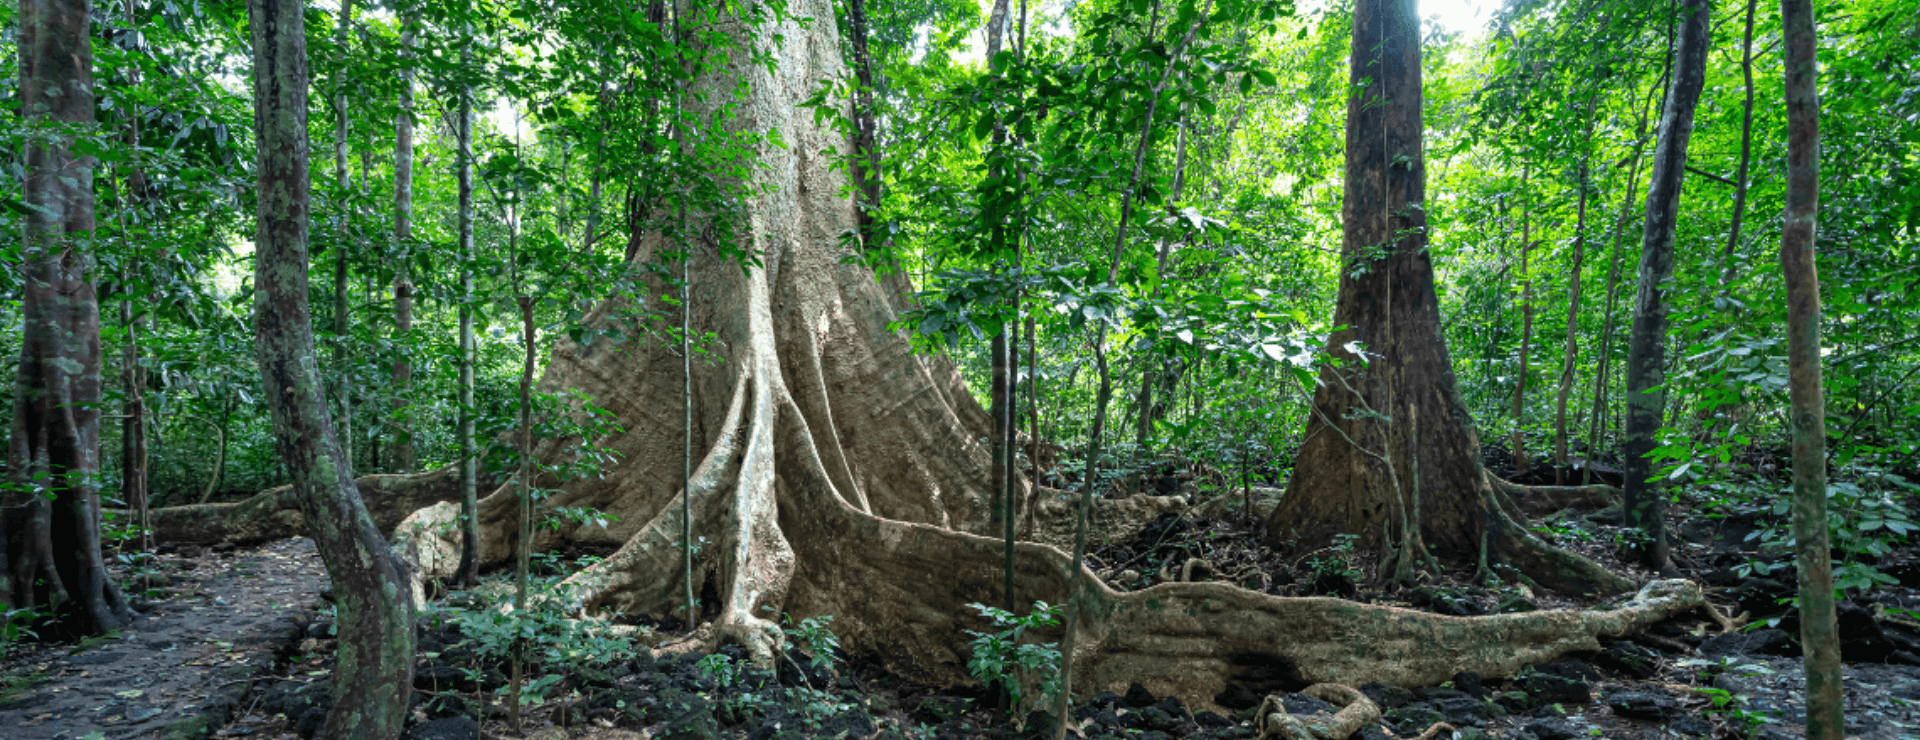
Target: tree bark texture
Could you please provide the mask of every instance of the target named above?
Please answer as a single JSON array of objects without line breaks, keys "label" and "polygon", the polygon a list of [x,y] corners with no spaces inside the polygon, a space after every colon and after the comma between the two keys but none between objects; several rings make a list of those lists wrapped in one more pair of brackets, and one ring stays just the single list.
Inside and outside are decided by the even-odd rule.
[{"label": "tree bark texture", "polygon": [[107,576],[101,553],[98,489],[102,350],[90,239],[95,228],[92,158],[73,152],[68,143],[95,119],[89,3],[70,0],[22,0],[18,18],[19,88],[24,124],[52,133],[25,146],[25,224],[20,265],[23,336],[15,387],[7,463],[10,487],[0,499],[0,604],[9,609],[50,607],[61,632],[73,635],[101,634],[129,624],[133,613]]},{"label": "tree bark texture", "polygon": [[1665,294],[1674,269],[1675,243],[1687,148],[1704,79],[1709,43],[1710,0],[1685,0],[1682,5],[1683,19],[1667,102],[1662,114],[1652,166],[1637,287],[1625,375],[1624,523],[1638,532],[1639,541],[1631,547],[1636,560],[1656,571],[1670,568],[1669,544],[1665,530],[1665,508],[1650,456],[1663,420],[1666,399],[1664,367],[1670,307]]},{"label": "tree bark texture", "polygon": [[348,206],[351,188],[347,165],[347,141],[349,126],[346,92],[347,65],[352,13],[352,0],[340,0],[335,37],[337,76],[334,87],[335,124],[334,131],[334,174],[339,193],[332,250],[334,260],[332,322],[333,375],[340,412],[338,419],[339,441],[349,467],[353,465],[354,451],[352,385],[348,345],[351,329],[349,283],[349,254],[351,210]]},{"label": "tree bark texture", "polygon": [[414,629],[404,564],[393,554],[355,490],[350,464],[336,439],[314,345],[308,301],[310,210],[307,113],[309,80],[302,3],[297,0],[250,0],[248,7],[253,40],[258,213],[255,272],[255,331],[264,396],[270,409],[278,449],[289,470],[300,506],[333,585],[341,634],[332,681],[334,702],[321,731],[323,737],[391,740],[403,732],[413,675]]},{"label": "tree bark texture", "polygon": [[[1433,270],[1427,246],[1422,143],[1419,23],[1412,0],[1363,0],[1356,5],[1350,80],[1357,90],[1348,102],[1343,265],[1334,323],[1346,327],[1327,342],[1341,366],[1323,369],[1294,476],[1286,493],[1266,521],[1271,544],[1296,553],[1328,546],[1338,534],[1358,535],[1362,548],[1379,553],[1419,541],[1439,556],[1458,563],[1474,563],[1485,546],[1492,558],[1551,589],[1572,592],[1616,592],[1629,584],[1589,561],[1548,547],[1519,524],[1513,486],[1499,484],[1481,468],[1477,430],[1462,399],[1439,327]],[[1406,516],[1417,522],[1419,538],[1399,537]],[[1365,360],[1343,349],[1351,342],[1363,347]]]},{"label": "tree bark texture", "polygon": [[1785,92],[1788,120],[1787,200],[1780,254],[1788,301],[1789,385],[1793,467],[1793,532],[1795,536],[1807,704],[1806,737],[1812,740],[1840,740],[1845,730],[1839,648],[1831,567],[1829,525],[1827,511],[1826,436],[1820,344],[1822,314],[1815,256],[1819,163],[1819,137],[1815,23],[1811,0],[1782,0],[1785,66]]}]

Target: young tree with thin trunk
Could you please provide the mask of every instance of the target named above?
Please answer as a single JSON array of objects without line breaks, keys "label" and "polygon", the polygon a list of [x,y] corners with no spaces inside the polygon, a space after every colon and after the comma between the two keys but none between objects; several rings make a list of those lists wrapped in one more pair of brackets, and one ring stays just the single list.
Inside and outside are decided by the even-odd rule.
[{"label": "young tree with thin trunk", "polygon": [[[1568,407],[1578,362],[1578,327],[1582,301],[1582,276],[1585,256],[1588,195],[1592,189],[1591,177],[1592,137],[1594,122],[1593,109],[1596,95],[1590,96],[1585,108],[1586,126],[1582,141],[1582,157],[1575,184],[1579,191],[1572,257],[1569,269],[1569,297],[1563,358],[1556,401],[1555,424],[1555,484],[1568,485],[1569,452]],[[1589,439],[1589,459],[1597,442]]]},{"label": "young tree with thin trunk", "polygon": [[1722,291],[1730,294],[1737,273],[1735,257],[1742,228],[1749,187],[1754,102],[1753,49],[1754,28],[1757,0],[1748,0],[1745,15],[1745,26],[1742,45],[1741,67],[1744,84],[1744,98],[1739,159],[1734,185],[1733,212],[1723,255]]},{"label": "young tree with thin trunk", "polygon": [[409,419],[412,367],[407,355],[413,319],[413,285],[411,280],[412,192],[414,161],[412,68],[406,65],[412,60],[412,43],[415,24],[411,15],[403,13],[399,41],[403,64],[399,74],[398,110],[395,115],[394,178],[394,246],[392,254],[395,259],[394,310],[395,338],[402,348],[391,367],[396,392],[392,402],[397,425],[397,432],[393,452],[393,469],[401,473],[412,472],[416,466],[411,424]]},{"label": "young tree with thin trunk", "polygon": [[1709,38],[1710,0],[1684,0],[1680,11],[1683,16],[1667,101],[1661,119],[1651,174],[1638,279],[1625,376],[1626,416],[1624,444],[1624,524],[1638,533],[1629,550],[1640,563],[1657,572],[1670,569],[1669,545],[1665,529],[1665,507],[1654,473],[1651,456],[1663,418],[1666,401],[1664,366],[1670,307],[1666,298],[1667,281],[1672,277],[1680,201],[1688,144],[1694,124],[1694,115],[1704,83]]},{"label": "young tree with thin trunk", "polygon": [[8,484],[0,497],[0,606],[10,610],[49,607],[62,632],[77,635],[103,634],[127,626],[134,615],[107,575],[100,548],[98,484],[102,354],[91,239],[95,227],[93,159],[69,149],[75,128],[95,122],[89,3],[70,0],[27,0],[19,4],[17,48],[21,115],[24,124],[49,131],[50,136],[31,139],[25,148],[24,221],[20,270],[23,336],[15,386],[7,462]]},{"label": "young tree with thin trunk", "polygon": [[1819,163],[1819,111],[1814,14],[1811,0],[1782,0],[1785,63],[1784,86],[1788,119],[1787,198],[1780,254],[1788,301],[1789,385],[1793,467],[1792,528],[1796,543],[1800,616],[1807,698],[1806,737],[1810,740],[1841,740],[1845,727],[1827,509],[1826,438],[1821,354],[1821,306],[1815,256]]},{"label": "young tree with thin trunk", "polygon": [[349,241],[351,213],[347,205],[351,186],[347,164],[349,123],[346,91],[352,14],[352,0],[341,0],[337,21],[335,40],[337,59],[333,101],[335,117],[333,152],[335,178],[341,201],[337,204],[336,221],[332,250],[334,260],[332,317],[334,378],[340,411],[338,424],[342,449],[350,465],[354,458],[352,381],[349,363],[349,338],[351,331],[349,281]]},{"label": "young tree with thin trunk", "polygon": [[[472,266],[475,255],[473,214],[473,153],[472,146],[473,92],[469,81],[461,79],[455,124],[456,141],[457,217],[460,269],[460,303],[458,311],[458,371],[457,412],[459,416],[456,433],[462,514],[460,522],[461,542],[460,566],[453,581],[470,587],[478,581],[478,551],[480,547],[477,514],[478,463],[475,439],[474,358],[476,346],[473,309],[474,276]],[[471,72],[471,28],[462,30],[461,75]]]},{"label": "young tree with thin trunk", "polygon": [[1613,227],[1613,240],[1603,312],[1600,346],[1596,362],[1598,367],[1594,381],[1588,428],[1589,450],[1587,464],[1583,466],[1582,484],[1591,483],[1594,460],[1601,450],[1613,361],[1614,314],[1617,303],[1622,246],[1633,211],[1632,205],[1645,150],[1644,144],[1650,109],[1660,90],[1660,85],[1649,89],[1638,123],[1629,166],[1626,188],[1622,192],[1621,205]]},{"label": "young tree with thin trunk", "polygon": [[254,281],[255,336],[265,401],[270,408],[278,450],[292,476],[302,512],[333,585],[341,634],[332,679],[334,704],[321,731],[322,737],[391,740],[403,732],[412,684],[415,641],[412,608],[403,564],[393,553],[360,500],[349,462],[336,437],[317,360],[308,305],[310,193],[307,116],[309,82],[302,3],[297,0],[250,0],[248,7],[254,53],[254,90],[258,218]]},{"label": "young tree with thin trunk", "polygon": [[1529,260],[1531,245],[1531,200],[1528,187],[1529,169],[1523,164],[1521,183],[1522,206],[1521,211],[1522,236],[1520,247],[1518,274],[1521,287],[1521,305],[1522,329],[1512,413],[1514,427],[1510,438],[1516,473],[1525,475],[1531,467],[1525,444],[1524,420],[1526,387],[1528,378],[1533,317],[1532,288]]}]

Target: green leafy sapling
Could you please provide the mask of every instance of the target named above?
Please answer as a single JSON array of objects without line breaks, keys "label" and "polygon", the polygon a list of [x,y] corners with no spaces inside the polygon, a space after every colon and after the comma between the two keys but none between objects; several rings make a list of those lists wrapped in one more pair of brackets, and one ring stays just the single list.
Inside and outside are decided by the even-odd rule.
[{"label": "green leafy sapling", "polygon": [[1041,697],[1050,702],[1057,696],[1060,689],[1059,671],[1061,656],[1057,643],[1037,643],[1022,641],[1028,631],[1037,627],[1060,625],[1062,606],[1049,604],[1038,601],[1026,617],[1017,617],[1009,611],[976,603],[967,605],[994,622],[997,632],[985,633],[968,630],[972,652],[968,665],[971,675],[989,688],[997,686],[1008,693],[1011,707],[1019,708],[1023,699],[1028,698],[1027,687],[1036,687]]}]

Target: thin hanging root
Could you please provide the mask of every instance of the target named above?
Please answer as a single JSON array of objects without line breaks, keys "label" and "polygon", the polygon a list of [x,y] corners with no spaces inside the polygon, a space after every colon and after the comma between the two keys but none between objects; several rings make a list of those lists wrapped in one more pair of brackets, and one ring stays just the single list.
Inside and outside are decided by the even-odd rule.
[{"label": "thin hanging root", "polygon": [[1256,714],[1255,727],[1259,739],[1278,738],[1285,740],[1345,740],[1359,730],[1380,721],[1381,711],[1377,704],[1352,687],[1339,684],[1322,683],[1309,686],[1302,693],[1342,707],[1332,718],[1321,719],[1318,715],[1304,719],[1289,714],[1278,695],[1267,695]]}]

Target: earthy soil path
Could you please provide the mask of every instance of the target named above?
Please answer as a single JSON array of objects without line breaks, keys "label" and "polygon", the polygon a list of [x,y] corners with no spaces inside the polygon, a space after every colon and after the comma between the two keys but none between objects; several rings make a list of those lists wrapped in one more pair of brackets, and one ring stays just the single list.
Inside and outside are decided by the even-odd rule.
[{"label": "earthy soil path", "polygon": [[36,651],[9,661],[0,693],[0,740],[116,740],[139,738],[191,740],[226,722],[235,712],[252,679],[271,676],[276,654],[292,648],[303,635],[328,581],[311,539],[297,538],[271,543],[257,549],[183,557],[160,556],[153,599],[131,629],[107,638]]}]

